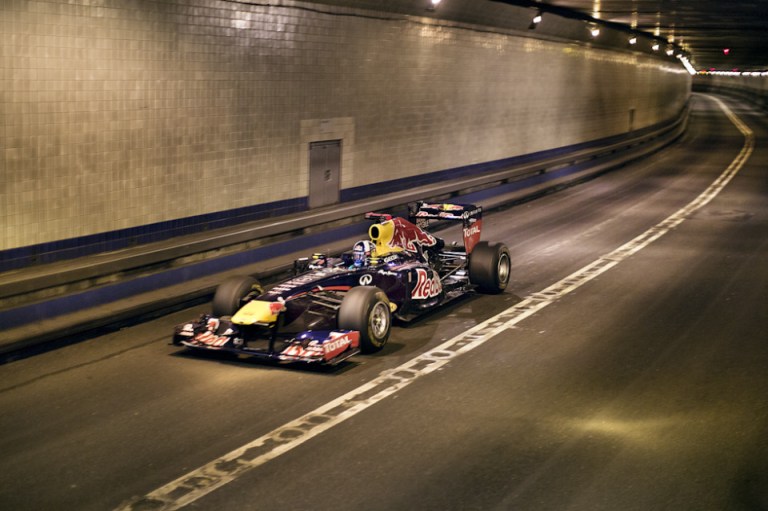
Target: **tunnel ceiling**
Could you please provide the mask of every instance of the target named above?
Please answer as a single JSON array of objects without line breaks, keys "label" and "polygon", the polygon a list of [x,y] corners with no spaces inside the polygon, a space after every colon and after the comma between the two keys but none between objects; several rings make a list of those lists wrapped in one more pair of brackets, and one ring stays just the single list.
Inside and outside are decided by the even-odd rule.
[{"label": "tunnel ceiling", "polygon": [[680,46],[690,53],[692,63],[697,70],[718,70],[763,71],[768,70],[768,0],[736,1],[728,0],[498,0],[506,3],[531,7],[540,7],[544,10],[552,9],[556,12],[561,9],[576,12],[598,20],[629,26],[646,33],[660,36]]}]

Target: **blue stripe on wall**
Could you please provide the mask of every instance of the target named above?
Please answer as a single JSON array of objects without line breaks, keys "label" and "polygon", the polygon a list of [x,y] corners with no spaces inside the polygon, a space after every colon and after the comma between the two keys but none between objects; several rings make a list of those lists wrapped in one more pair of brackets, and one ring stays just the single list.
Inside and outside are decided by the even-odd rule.
[{"label": "blue stripe on wall", "polygon": [[175,237],[241,224],[246,222],[285,215],[302,211],[307,209],[307,197],[268,203],[208,214],[161,222],[85,236],[0,251],[0,272],[59,261],[127,248],[132,246],[165,240]]}]

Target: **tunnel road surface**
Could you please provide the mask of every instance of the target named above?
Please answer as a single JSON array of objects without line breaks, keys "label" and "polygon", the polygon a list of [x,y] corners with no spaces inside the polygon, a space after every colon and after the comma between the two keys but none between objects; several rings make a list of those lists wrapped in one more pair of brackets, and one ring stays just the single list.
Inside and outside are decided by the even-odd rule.
[{"label": "tunnel road surface", "polygon": [[502,296],[472,296],[409,326],[395,327],[389,345],[378,355],[360,356],[332,371],[298,370],[227,358],[195,356],[168,343],[172,326],[205,311],[204,305],[0,367],[0,508],[17,510],[190,509],[302,509],[325,510],[458,509],[604,510],[768,509],[768,254],[768,157],[765,119],[739,103],[727,102],[729,110],[710,97],[694,96],[689,131],[677,144],[653,157],[580,185],[485,217],[483,239],[508,243],[513,259],[512,285]]}]

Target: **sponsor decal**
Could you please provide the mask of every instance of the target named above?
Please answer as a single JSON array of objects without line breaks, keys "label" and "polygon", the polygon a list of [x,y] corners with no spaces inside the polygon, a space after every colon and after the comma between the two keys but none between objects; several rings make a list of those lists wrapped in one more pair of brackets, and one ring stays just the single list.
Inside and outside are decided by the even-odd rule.
[{"label": "sponsor decal", "polygon": [[465,237],[469,237],[478,234],[480,234],[480,228],[478,225],[474,224],[472,226],[463,229],[464,235]]},{"label": "sponsor decal", "polygon": [[396,218],[391,221],[394,227],[392,238],[389,242],[390,247],[399,247],[412,252],[417,252],[416,244],[428,247],[434,246],[437,242],[435,238],[415,225],[407,221],[400,218]]},{"label": "sponsor decal", "polygon": [[323,343],[323,349],[325,353],[325,359],[330,360],[339,355],[350,347],[354,348],[359,345],[359,332],[353,331],[347,333],[339,332],[330,332],[329,338]]},{"label": "sponsor decal", "polygon": [[205,332],[199,335],[194,339],[197,343],[205,345],[211,347],[221,347],[228,343],[232,339],[228,336],[220,336],[216,335],[209,331],[210,332]]},{"label": "sponsor decal", "polygon": [[477,208],[477,209],[470,211],[465,211],[462,216],[462,218],[466,220],[473,217],[480,215],[482,212],[482,208]]},{"label": "sponsor decal", "polygon": [[445,211],[463,211],[466,206],[458,204],[442,203],[422,203],[421,206],[422,209],[429,209]]},{"label": "sponsor decal", "polygon": [[439,277],[435,272],[431,272],[432,276],[430,277],[426,269],[420,268],[415,269],[417,277],[416,284],[412,291],[412,299],[427,299],[435,297],[441,293],[442,287]]},{"label": "sponsor decal", "polygon": [[280,353],[285,357],[309,359],[316,359],[323,356],[323,351],[317,340],[313,340],[305,346],[300,342],[296,342],[292,344]]},{"label": "sponsor decal", "polygon": [[359,284],[362,286],[367,286],[371,284],[373,279],[373,276],[369,274],[366,274],[361,276],[359,280]]},{"label": "sponsor decal", "polygon": [[475,223],[470,226],[465,228],[464,229],[464,236],[468,237],[473,236],[476,234],[480,234],[480,226]]},{"label": "sponsor decal", "polygon": [[331,333],[330,338],[323,345],[323,349],[326,354],[334,354],[347,348],[352,342],[351,337],[347,334]]},{"label": "sponsor decal", "polygon": [[332,331],[327,333],[328,337],[321,341],[309,338],[310,333],[302,334],[285,349],[281,353],[281,358],[285,360],[294,359],[292,360],[300,359],[308,361],[314,361],[321,358],[327,360],[331,360],[338,356],[351,347],[354,348],[359,345],[359,333],[355,331],[345,332],[338,332]]},{"label": "sponsor decal", "polygon": [[464,244],[467,252],[469,255],[480,240],[481,235],[482,221],[478,219],[467,226],[463,227],[463,234]]},{"label": "sponsor decal", "polygon": [[416,213],[415,217],[420,218],[435,218],[453,220],[467,220],[474,217],[479,217],[482,212],[481,206],[471,210],[466,209],[471,205],[449,204],[438,204],[424,203],[420,206],[420,210]]}]

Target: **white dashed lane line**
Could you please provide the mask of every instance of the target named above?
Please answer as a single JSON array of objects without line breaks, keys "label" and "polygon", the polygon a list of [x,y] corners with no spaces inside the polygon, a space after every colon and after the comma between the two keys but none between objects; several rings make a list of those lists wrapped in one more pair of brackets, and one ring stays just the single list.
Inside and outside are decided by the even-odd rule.
[{"label": "white dashed lane line", "polygon": [[246,472],[263,464],[298,446],[404,388],[416,380],[442,367],[455,358],[476,348],[617,265],[664,235],[717,196],[743,166],[753,151],[755,135],[720,99],[708,97],[715,101],[744,136],[745,140],[742,150],[724,172],[700,195],[690,203],[632,240],[542,291],[535,293],[508,309],[398,367],[380,374],[377,378],[293,421],[141,497],[133,499],[118,509],[129,511],[178,509],[199,499],[234,480]]}]

